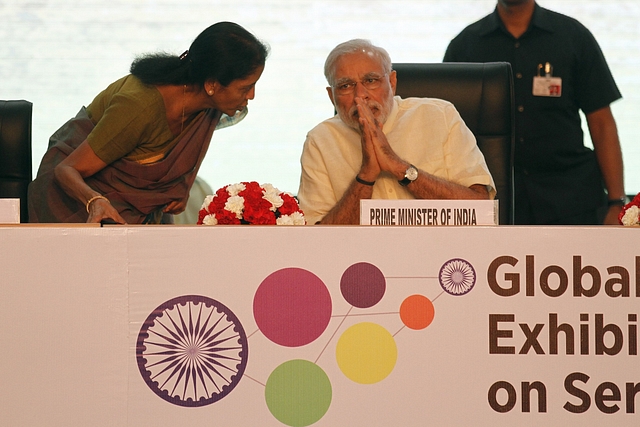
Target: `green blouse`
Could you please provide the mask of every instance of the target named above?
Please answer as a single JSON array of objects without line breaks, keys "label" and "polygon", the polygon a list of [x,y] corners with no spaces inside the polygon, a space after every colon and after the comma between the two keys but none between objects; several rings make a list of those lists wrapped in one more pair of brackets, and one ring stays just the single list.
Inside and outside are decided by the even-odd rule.
[{"label": "green blouse", "polygon": [[95,98],[87,108],[88,115],[95,125],[94,129],[87,137],[88,144],[99,158],[108,164],[121,158],[143,163],[151,162],[161,159],[174,146],[178,139],[172,133],[169,128],[163,99],[159,92],[154,86],[143,84],[136,76],[128,75],[111,84]]}]

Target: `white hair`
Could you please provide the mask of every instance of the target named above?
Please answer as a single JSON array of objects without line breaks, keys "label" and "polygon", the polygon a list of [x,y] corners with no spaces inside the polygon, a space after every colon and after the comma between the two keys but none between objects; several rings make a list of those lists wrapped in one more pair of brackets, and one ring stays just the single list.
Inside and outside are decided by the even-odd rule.
[{"label": "white hair", "polygon": [[372,53],[379,61],[385,73],[390,73],[392,70],[391,58],[386,50],[380,47],[373,45],[369,40],[363,39],[353,39],[338,45],[330,52],[325,62],[324,71],[325,76],[330,86],[333,86],[335,73],[335,64],[342,56],[358,52]]}]

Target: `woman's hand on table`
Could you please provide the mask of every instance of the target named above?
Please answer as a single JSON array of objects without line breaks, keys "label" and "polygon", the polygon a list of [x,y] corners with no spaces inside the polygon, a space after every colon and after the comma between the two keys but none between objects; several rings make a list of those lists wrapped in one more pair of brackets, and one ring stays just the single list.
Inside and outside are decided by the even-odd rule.
[{"label": "woman's hand on table", "polygon": [[89,214],[87,221],[87,223],[99,223],[105,220],[111,219],[119,224],[126,224],[126,222],[117,211],[106,198],[98,198],[90,203],[88,210]]}]

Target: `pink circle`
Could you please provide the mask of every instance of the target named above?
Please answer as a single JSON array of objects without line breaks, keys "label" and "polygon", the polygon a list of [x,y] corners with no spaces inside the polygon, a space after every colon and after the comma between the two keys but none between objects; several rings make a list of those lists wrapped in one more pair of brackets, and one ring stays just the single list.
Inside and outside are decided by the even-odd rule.
[{"label": "pink circle", "polygon": [[306,270],[298,268],[286,268],[274,272],[264,279],[258,288],[254,297],[253,307],[254,317],[259,328],[266,337],[277,344],[288,347],[299,347],[312,342],[320,336],[325,330],[331,317],[332,305],[330,293],[324,283],[314,274]]}]

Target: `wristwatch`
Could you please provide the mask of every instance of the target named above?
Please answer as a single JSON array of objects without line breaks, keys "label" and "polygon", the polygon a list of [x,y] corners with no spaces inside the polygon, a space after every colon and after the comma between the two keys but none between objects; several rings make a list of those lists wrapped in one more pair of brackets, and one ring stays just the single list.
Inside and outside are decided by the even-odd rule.
[{"label": "wristwatch", "polygon": [[400,185],[405,186],[414,181],[418,178],[418,169],[414,166],[410,164],[410,165],[405,172],[404,178],[402,180],[398,181]]}]

